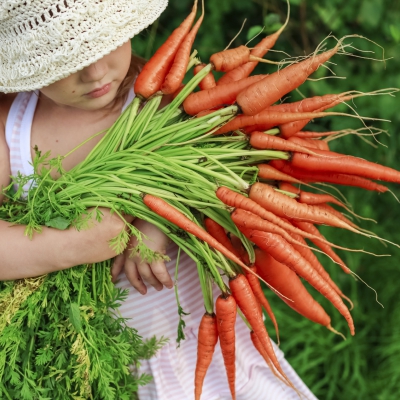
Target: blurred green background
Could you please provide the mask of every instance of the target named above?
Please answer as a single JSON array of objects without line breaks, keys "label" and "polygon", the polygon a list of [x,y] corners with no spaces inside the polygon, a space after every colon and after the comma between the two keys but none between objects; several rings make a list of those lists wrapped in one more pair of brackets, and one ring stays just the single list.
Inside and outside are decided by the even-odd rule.
[{"label": "blurred green background", "polygon": [[[332,241],[338,244],[379,254],[390,254],[390,257],[376,257],[362,253],[338,251],[349,267],[377,292],[379,301],[384,307],[378,304],[374,291],[361,281],[346,275],[326,257],[320,259],[345,294],[353,300],[355,307],[352,312],[356,327],[356,337],[349,337],[346,323],[339,313],[311,287],[310,291],[331,316],[333,326],[347,335],[346,341],[298,315],[290,309],[271,292],[266,293],[280,323],[281,347],[290,363],[319,399],[355,399],[391,400],[400,398],[400,249],[392,245],[384,246],[380,241],[325,227],[322,232]],[[334,0],[328,1],[290,0],[291,10],[289,23],[275,46],[275,50],[284,51],[293,57],[311,53],[329,33],[337,37],[355,34],[370,39],[349,38],[345,41],[366,52],[353,52],[361,56],[382,59],[382,45],[386,62],[337,55],[332,60],[331,68],[337,76],[347,78],[308,81],[300,87],[301,93],[306,96],[336,93],[352,90],[367,92],[389,87],[400,88],[400,1],[386,0]],[[278,29],[285,19],[287,10],[286,3],[281,0],[249,0],[245,1],[223,0],[206,0],[206,16],[195,43],[201,59],[206,62],[212,53],[224,49],[237,33],[246,17],[245,28],[234,42],[233,46],[244,44],[253,36],[261,31],[268,35]],[[400,170],[399,152],[400,102],[398,97],[382,96],[368,96],[356,99],[352,105],[360,115],[375,118],[386,119],[392,122],[366,121],[367,125],[385,130],[391,135],[381,134],[378,140],[384,145],[372,146],[353,135],[332,142],[331,149],[368,159]],[[400,209],[398,201],[390,193],[378,194],[354,188],[342,188],[343,192],[358,214],[378,222],[359,221],[361,226],[390,241],[400,243],[399,223]],[[188,13],[192,4],[192,0],[170,0],[168,8],[157,22],[133,39],[133,47],[138,54],[148,58]],[[357,129],[363,126],[358,119],[336,116],[317,121],[306,128],[321,130]],[[264,64],[256,68],[258,73],[270,73],[276,70],[276,66]],[[269,52],[268,59],[279,60],[285,56],[280,52]],[[313,78],[332,75],[327,69],[321,68]],[[390,189],[400,198],[399,186],[389,184]],[[300,93],[290,93],[290,101],[300,99]],[[352,112],[345,106],[338,106],[335,111]],[[334,45],[334,41],[330,39],[327,46]],[[268,320],[269,331],[274,331]]]}]

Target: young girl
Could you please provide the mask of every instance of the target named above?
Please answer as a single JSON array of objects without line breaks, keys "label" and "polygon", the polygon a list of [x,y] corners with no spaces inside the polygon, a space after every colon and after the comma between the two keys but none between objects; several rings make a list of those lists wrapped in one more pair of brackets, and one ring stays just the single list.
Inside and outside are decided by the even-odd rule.
[{"label": "young girl", "polygon": [[[94,134],[110,127],[133,98],[133,83],[142,62],[131,54],[130,39],[154,21],[166,7],[167,0],[4,0],[0,6],[0,93],[0,150],[0,187],[8,186],[11,175],[32,173],[33,146],[44,152],[50,151],[52,156],[63,155]],[[172,261],[165,264],[159,260],[148,264],[137,255],[130,257],[129,249],[135,244],[132,239],[123,255],[117,255],[109,248],[108,241],[119,233],[124,226],[120,218],[103,209],[104,218],[100,223],[93,221],[91,229],[79,231],[72,229],[60,231],[46,227],[31,240],[24,236],[24,226],[16,226],[9,230],[9,223],[0,220],[0,279],[5,280],[36,276],[81,264],[98,262],[116,256],[112,272],[118,286],[130,289],[128,298],[121,308],[122,313],[145,339],[155,336],[169,338],[169,343],[162,348],[154,358],[143,362],[140,371],[153,375],[153,381],[139,390],[139,397],[144,400],[157,399],[180,400],[193,399],[198,326],[204,312],[201,292],[195,264],[184,254],[180,257],[178,286],[182,308],[190,314],[186,317],[185,339],[177,349],[175,341],[178,318],[174,290],[161,290],[164,286],[171,289],[177,253],[176,246],[169,245],[166,236],[146,221],[135,220],[134,224],[149,237],[148,246],[157,251],[168,254]],[[249,331],[239,317],[236,328],[237,370],[237,399],[296,399],[299,395],[276,378],[250,342]],[[218,345],[204,383],[202,400],[230,399],[230,394],[221,353]],[[279,361],[288,377],[300,392],[308,399],[316,399],[285,360],[281,351],[275,346]],[[84,159],[100,138],[96,137],[64,160],[64,168],[68,170]],[[132,222],[133,216],[125,216]]]}]

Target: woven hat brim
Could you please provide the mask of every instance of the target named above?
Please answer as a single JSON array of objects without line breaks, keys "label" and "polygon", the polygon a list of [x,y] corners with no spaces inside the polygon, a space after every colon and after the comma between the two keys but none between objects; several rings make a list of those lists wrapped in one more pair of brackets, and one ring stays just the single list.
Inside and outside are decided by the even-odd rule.
[{"label": "woven hat brim", "polygon": [[[142,0],[140,5],[140,1],[128,0],[124,1],[118,0],[103,1],[101,2],[90,2],[90,7],[85,7],[82,1],[79,11],[82,17],[80,24],[76,23],[76,14],[66,12],[48,23],[17,35],[5,37],[4,30],[0,37],[0,42],[4,42],[0,58],[0,92],[4,93],[30,91],[40,89],[68,76],[88,66],[113,51],[153,23],[167,6],[169,0]],[[69,23],[71,28],[66,31]]]}]

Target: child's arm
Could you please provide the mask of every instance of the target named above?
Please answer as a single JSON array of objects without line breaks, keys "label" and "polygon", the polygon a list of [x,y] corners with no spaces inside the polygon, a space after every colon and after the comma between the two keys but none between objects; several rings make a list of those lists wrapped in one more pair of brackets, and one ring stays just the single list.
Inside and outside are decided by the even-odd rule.
[{"label": "child's arm", "polygon": [[[124,253],[116,257],[112,270],[112,275],[114,282],[123,269],[131,285],[142,294],[146,294],[147,290],[144,281],[151,285],[157,290],[162,290],[163,286],[169,288],[173,288],[173,283],[163,260],[156,260],[149,262],[142,259],[139,254],[132,254],[132,250],[137,244],[136,240],[133,236]],[[152,224],[143,220],[135,219],[134,224],[148,239],[143,240],[146,245],[152,250],[165,256],[169,241],[168,237],[155,226]]]},{"label": "child's arm", "polygon": [[[115,252],[110,248],[108,241],[114,237],[124,229],[124,222],[115,214],[111,215],[108,210],[102,210],[104,217],[102,223],[97,223],[94,219],[92,228],[78,232],[74,228],[64,231],[43,227],[43,233],[35,234],[32,240],[24,235],[25,226],[12,226],[4,221],[0,221],[0,280],[8,280],[31,277],[67,268],[84,263],[91,263],[108,259],[115,256]],[[9,151],[4,134],[4,119],[0,118],[0,187],[8,186],[10,179]],[[4,196],[0,195],[0,205]],[[0,107],[2,106],[0,98]]]}]

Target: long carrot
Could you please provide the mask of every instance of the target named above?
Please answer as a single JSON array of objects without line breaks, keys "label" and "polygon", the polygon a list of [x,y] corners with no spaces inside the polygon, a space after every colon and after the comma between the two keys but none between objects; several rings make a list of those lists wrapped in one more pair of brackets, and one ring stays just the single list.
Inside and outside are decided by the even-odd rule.
[{"label": "long carrot", "polygon": [[292,183],[296,183],[300,184],[303,183],[302,181],[282,172],[273,167],[269,164],[258,164],[257,167],[259,172],[258,173],[258,178],[260,178],[268,180],[283,181]]},{"label": "long carrot", "polygon": [[[241,231],[243,227],[245,230],[252,229],[273,233],[277,234],[281,236],[290,243],[296,243],[296,241],[288,232],[288,231],[277,225],[267,220],[262,219],[261,217],[248,211],[237,208],[231,215],[232,220]],[[286,221],[284,222],[288,225],[290,225],[290,222]],[[297,242],[297,244],[301,245],[301,242]],[[300,236],[302,235],[296,233]]]},{"label": "long carrot", "polygon": [[327,211],[322,210],[314,206],[310,206],[306,204],[299,203],[295,200],[274,190],[271,186],[260,183],[254,183],[250,190],[249,197],[267,210],[271,211],[275,214],[284,218],[299,220],[332,226],[346,229],[356,233],[361,233],[359,231]]},{"label": "long carrot", "polygon": [[[344,262],[332,249],[330,245],[326,243],[326,239],[312,223],[301,221],[294,221],[292,223],[300,229],[313,235],[315,237],[309,239],[326,254],[333,260],[340,265],[342,269],[345,273],[350,274],[351,270],[346,266]],[[319,237],[321,239],[316,239]]]},{"label": "long carrot", "polygon": [[239,258],[241,258],[240,254],[234,247],[228,237],[223,227],[216,222],[210,218],[206,217],[204,220],[204,222],[207,232],[230,251]]},{"label": "long carrot", "polygon": [[299,235],[291,233],[291,236],[299,242],[303,243],[303,247],[295,243],[291,243],[294,249],[298,251],[298,252],[319,274],[332,288],[339,296],[348,300],[348,299],[337,285],[332,279],[329,274],[322,265],[319,261],[315,255],[307,245],[306,241]]},{"label": "long carrot", "polygon": [[[276,332],[278,345],[280,341],[279,336],[279,330],[277,321],[272,309],[263,291],[259,280],[256,275],[250,272],[246,271],[246,277],[255,296],[260,305],[263,307],[271,320],[274,326]],[[255,273],[257,273],[257,269],[255,265],[254,265],[249,268]]]},{"label": "long carrot", "polygon": [[293,152],[301,152],[307,154],[316,154],[308,148],[293,142],[284,139],[279,137],[266,134],[263,132],[256,131],[251,133],[250,138],[250,145],[257,149],[267,149],[284,151]]},{"label": "long carrot", "polygon": [[217,299],[215,305],[217,324],[220,346],[224,361],[227,376],[232,399],[236,399],[235,386],[236,371],[235,360],[235,324],[237,312],[237,305],[234,297],[230,295],[220,295]]},{"label": "long carrot", "polygon": [[347,206],[337,199],[331,195],[327,194],[318,194],[304,191],[297,188],[290,184],[291,183],[281,182],[278,187],[282,190],[294,193],[298,195],[297,199],[300,203],[304,203],[310,205],[318,205],[326,203],[330,203],[335,204],[345,209],[350,211]]},{"label": "long carrot", "polygon": [[204,8],[203,12],[198,20],[191,30],[184,39],[178,49],[175,56],[174,61],[161,87],[161,91],[166,95],[174,93],[178,89],[180,85],[183,81],[186,72],[190,57],[191,49],[197,33],[204,18]]},{"label": "long carrot", "polygon": [[322,307],[310,294],[305,287],[296,273],[284,264],[278,262],[269,254],[257,247],[255,250],[257,270],[261,277],[279,292],[278,296],[291,308],[308,319],[323,326],[329,327],[331,323],[331,319]]},{"label": "long carrot", "polygon": [[160,89],[169,70],[174,60],[177,51],[180,45],[189,31],[195,19],[197,8],[197,0],[195,2],[191,12],[178,28],[175,29],[169,37],[145,65],[135,81],[134,88],[136,95],[140,96],[146,99],[155,93]]},{"label": "long carrot", "polygon": [[258,302],[251,289],[250,285],[244,275],[238,274],[237,276],[229,280],[229,286],[234,297],[240,309],[241,310],[266,351],[273,365],[290,386],[293,387],[280,365],[273,348],[266,329],[261,315],[258,308]]},{"label": "long carrot", "polygon": [[196,115],[201,111],[228,104],[232,104],[235,100],[239,92],[248,86],[263,79],[265,75],[255,75],[233,83],[221,86],[217,86],[210,89],[192,93],[187,97],[183,103],[183,106],[186,113],[190,115]]},{"label": "long carrot", "polygon": [[[330,115],[335,115],[335,113],[323,112],[312,112],[294,113],[275,111],[274,107],[268,107],[267,109],[263,110],[256,114],[252,115],[238,115],[218,130],[215,134],[221,134],[236,130],[242,129],[242,128],[256,125],[261,130],[267,130],[286,122],[296,121],[304,119],[308,119],[321,118]],[[219,87],[224,87],[229,85],[223,85]]]},{"label": "long carrot", "polygon": [[[294,232],[299,234],[304,237],[310,238],[308,233],[302,231],[291,224],[287,222],[273,213],[268,211],[251,199],[246,197],[239,193],[233,191],[228,188],[221,186],[216,192],[217,197],[224,203],[228,206],[245,210],[257,215],[266,220],[271,222],[276,225],[290,232]],[[326,243],[330,244],[329,242]]]},{"label": "long carrot", "polygon": [[[216,86],[216,82],[213,73],[210,71],[202,80],[199,84],[199,86],[201,90],[205,90],[210,89]],[[194,67],[193,71],[194,75],[195,75],[200,71],[207,65],[203,63],[201,63]]]},{"label": "long carrot", "polygon": [[368,190],[383,193],[389,190],[388,188],[371,180],[353,175],[345,174],[339,174],[309,171],[298,168],[294,168],[291,163],[280,160],[270,160],[270,165],[278,170],[296,178],[308,182],[324,182],[342,185],[358,187]]},{"label": "long carrot", "polygon": [[208,369],[211,362],[215,347],[218,341],[218,335],[216,319],[214,314],[205,313],[202,318],[199,326],[198,337],[197,359],[195,371],[195,399],[200,400],[204,380]]},{"label": "long carrot", "polygon": [[244,64],[249,61],[250,49],[246,46],[243,45],[236,48],[234,48],[215,53],[210,57],[210,61],[213,65],[215,70],[218,71],[225,72],[230,71]]},{"label": "long carrot", "polygon": [[[288,0],[288,10],[286,19],[284,23],[279,30],[272,34],[264,38],[258,43],[254,46],[250,53],[252,55],[259,58],[264,57],[267,53],[275,44],[282,32],[285,28],[289,20],[290,12],[290,4]],[[218,80],[217,85],[221,85],[225,84],[242,79],[249,76],[257,65],[259,63],[256,61],[250,61],[230,71],[225,74]]]},{"label": "long carrot", "polygon": [[[322,171],[336,173],[348,173],[366,178],[391,182],[400,183],[400,172],[391,168],[365,160],[359,158],[330,151],[316,150],[314,151],[320,156],[306,155],[299,153],[294,153],[291,160],[291,164],[295,167],[310,171]],[[324,157],[323,161],[321,157]]]},{"label": "long carrot", "polygon": [[250,86],[237,95],[237,102],[245,115],[253,115],[257,114],[280,99],[286,94],[300,86],[306,79],[324,63],[332,57],[339,50],[339,44],[333,48],[323,53],[317,55],[313,55],[305,60],[287,67],[267,76],[261,81]]},{"label": "long carrot", "polygon": [[287,266],[307,281],[317,290],[329,300],[345,318],[348,324],[351,334],[355,334],[354,324],[350,312],[343,302],[340,297],[312,266],[287,242],[283,238],[278,235],[255,230],[247,232],[246,236],[254,243],[263,250],[267,252],[279,262]]},{"label": "long carrot", "polygon": [[308,138],[301,138],[296,136],[292,136],[287,139],[286,140],[292,143],[295,143],[301,146],[313,148],[316,148],[320,150],[330,151],[328,142],[327,142],[323,140],[319,140]]},{"label": "long carrot", "polygon": [[143,202],[153,211],[164,218],[173,223],[185,231],[192,234],[198,238],[205,241],[207,243],[212,247],[219,251],[229,259],[235,262],[243,268],[247,270],[247,266],[236,256],[215,239],[202,228],[189,219],[179,211],[163,200],[147,193],[143,198]]}]

